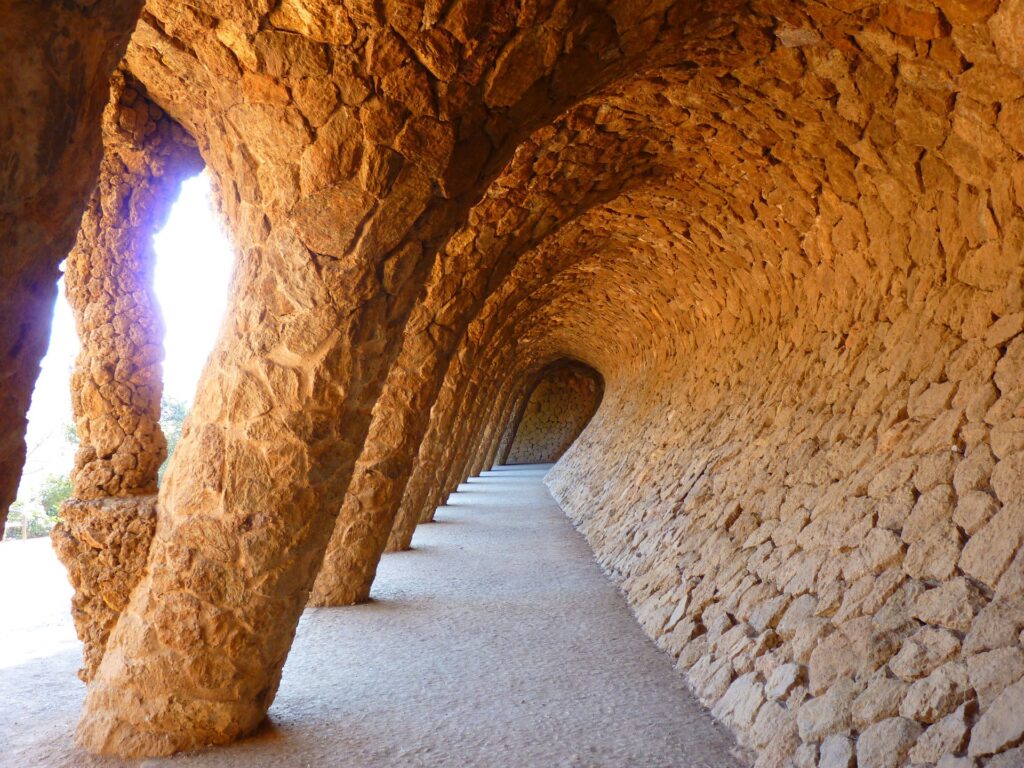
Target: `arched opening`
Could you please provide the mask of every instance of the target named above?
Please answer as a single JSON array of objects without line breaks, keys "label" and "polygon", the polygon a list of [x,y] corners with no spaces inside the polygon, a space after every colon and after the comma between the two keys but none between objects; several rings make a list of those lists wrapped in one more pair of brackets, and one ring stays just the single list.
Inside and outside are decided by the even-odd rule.
[{"label": "arched opening", "polygon": [[199,378],[216,341],[226,308],[233,261],[231,245],[215,211],[210,176],[206,171],[182,182],[180,194],[171,209],[166,224],[154,236],[154,289],[164,322],[163,388],[160,425],[167,443],[167,457],[159,470],[161,479],[180,437],[183,422],[193,403]]},{"label": "arched opening", "polygon": [[[73,593],[65,566],[58,559],[49,538],[54,527],[62,521],[62,504],[72,496],[76,452],[82,447],[76,424],[76,409],[69,384],[82,345],[66,287],[67,276],[62,276],[53,312],[50,341],[33,394],[26,439],[28,451],[17,499],[6,526],[0,568],[0,583],[22,587],[0,591],[0,616],[4,616],[0,642],[0,667],[11,668],[30,660],[64,652],[76,660],[81,652],[67,604]],[[209,174],[203,172],[186,179],[167,198],[166,222],[159,215],[153,219],[161,229],[151,235],[152,249],[143,264],[135,264],[150,278],[156,301],[157,321],[165,330],[162,359],[156,359],[157,369],[163,371],[159,426],[166,438],[168,460],[195,394],[198,378],[214,343],[226,305],[228,284],[233,260],[231,248],[212,205]],[[94,546],[90,552],[98,566],[104,560]],[[123,330],[132,334],[134,326],[128,324]]]},{"label": "arched opening", "polygon": [[528,398],[513,422],[514,435],[505,455],[499,457],[499,463],[510,465],[533,464],[547,464],[557,462],[579,436],[599,407],[603,394],[603,381],[599,373],[587,365],[573,361],[562,361],[546,368],[539,376]]}]

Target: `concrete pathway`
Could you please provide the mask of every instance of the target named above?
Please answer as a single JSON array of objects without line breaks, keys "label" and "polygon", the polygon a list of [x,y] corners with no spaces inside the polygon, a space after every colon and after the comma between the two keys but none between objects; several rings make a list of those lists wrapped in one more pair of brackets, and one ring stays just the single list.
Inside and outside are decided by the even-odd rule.
[{"label": "concrete pathway", "polygon": [[[140,763],[145,766],[332,766],[358,768],[737,768],[733,740],[695,701],[666,657],[643,635],[620,594],[599,570],[585,541],[577,534],[541,483],[546,467],[502,467],[464,484],[438,513],[436,523],[419,527],[412,551],[384,558],[370,604],[350,608],[310,609],[303,616],[266,729],[235,746]],[[74,748],[71,737],[84,689],[75,678],[79,650],[60,637],[51,638],[46,655],[17,662],[6,649],[24,647],[23,627],[0,623],[0,650],[8,662],[0,668],[0,766],[115,766],[117,761],[91,759]],[[67,588],[51,603],[66,615]],[[0,596],[0,618],[12,606]],[[0,565],[7,555],[6,545],[0,545]],[[67,621],[51,630],[66,633]]]}]

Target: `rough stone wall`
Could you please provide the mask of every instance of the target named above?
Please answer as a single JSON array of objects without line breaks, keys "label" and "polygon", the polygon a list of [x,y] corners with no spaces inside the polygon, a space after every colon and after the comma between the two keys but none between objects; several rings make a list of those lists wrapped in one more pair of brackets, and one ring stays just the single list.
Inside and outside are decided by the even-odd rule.
[{"label": "rough stone wall", "polygon": [[72,403],[79,441],[72,478],[73,492],[51,537],[76,591],[71,604],[77,631],[84,644],[84,665],[79,673],[84,681],[92,678],[102,658],[107,639],[144,568],[156,521],[157,472],[167,453],[159,422],[162,387],[163,325],[153,289],[152,235],[162,226],[183,180],[203,167],[193,140],[120,71],[112,79],[109,104],[103,115],[103,155],[96,187],[84,214],[77,241],[66,262],[65,285],[81,344],[72,379]]},{"label": "rough stone wall", "polygon": [[517,426],[514,439],[507,455],[499,462],[507,464],[552,463],[558,460],[582,431],[599,405],[600,397],[600,385],[596,377],[583,369],[569,367],[549,373],[541,379],[531,394]]},{"label": "rough stone wall", "polygon": [[0,112],[0,238],[3,267],[0,283],[0,415],[0,529],[16,496],[25,455],[26,414],[42,357],[46,349],[60,263],[73,245],[83,208],[94,183],[101,153],[100,116],[108,98],[107,81],[122,55],[142,4],[142,0],[112,0],[100,3],[82,2],[43,3],[15,0],[0,7],[0,85],[5,103]]},{"label": "rough stone wall", "polygon": [[[523,257],[474,321],[441,393],[452,392],[455,427],[423,442],[414,476],[434,464],[424,497],[428,505],[472,470],[495,428],[494,399],[518,386],[550,356],[577,356],[603,373],[607,388],[601,409],[549,477],[550,486],[626,593],[646,630],[671,654],[699,694],[757,756],[759,766],[1020,765],[1022,665],[1022,472],[1020,363],[1024,348],[1021,145],[1018,140],[1021,63],[1011,42],[1021,18],[1017,5],[873,10],[852,49],[838,50],[812,28],[776,30],[780,44],[755,74],[740,68],[723,92],[701,75],[677,91],[656,75],[661,102],[685,109],[683,125],[700,125],[708,155],[577,219]],[[773,97],[773,113],[759,110],[757,98]],[[776,88],[780,77],[799,91]]]},{"label": "rough stone wall", "polygon": [[552,490],[590,540],[602,563],[621,583],[646,631],[674,656],[701,699],[770,765],[798,752],[808,765],[833,749],[862,755],[860,765],[882,765],[880,754],[928,766],[947,754],[987,755],[1016,745],[1022,733],[1003,719],[1018,697],[1014,685],[1024,672],[1020,633],[1024,625],[1024,574],[1021,446],[1016,438],[1024,344],[1018,311],[969,340],[909,310],[881,323],[862,325],[853,338],[815,330],[794,338],[753,333],[717,349],[695,350],[689,361],[700,373],[672,373],[673,393],[663,394],[659,375],[641,392],[609,387],[608,408],[550,477]]}]

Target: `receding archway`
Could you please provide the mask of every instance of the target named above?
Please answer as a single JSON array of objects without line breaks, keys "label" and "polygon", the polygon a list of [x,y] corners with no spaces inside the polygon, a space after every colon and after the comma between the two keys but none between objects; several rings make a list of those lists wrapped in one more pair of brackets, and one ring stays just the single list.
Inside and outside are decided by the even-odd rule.
[{"label": "receding archway", "polygon": [[603,395],[603,380],[599,373],[587,365],[573,361],[561,361],[546,369],[538,378],[524,406],[513,422],[514,436],[505,455],[498,458],[500,464],[543,464],[556,462],[579,436],[591,419],[599,406]]}]

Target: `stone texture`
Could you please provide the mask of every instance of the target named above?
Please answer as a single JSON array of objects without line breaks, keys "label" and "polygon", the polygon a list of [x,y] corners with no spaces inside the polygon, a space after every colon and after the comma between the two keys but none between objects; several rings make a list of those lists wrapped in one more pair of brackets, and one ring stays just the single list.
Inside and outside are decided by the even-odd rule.
[{"label": "stone texture", "polygon": [[1014,749],[1012,661],[1001,678],[974,656],[1020,645],[1022,444],[1024,357],[1024,174],[1021,170],[1020,2],[778,3],[345,4],[332,11],[307,3],[182,5],[150,0],[125,62],[151,98],[194,137],[213,176],[239,255],[231,311],[164,486],[148,566],[115,626],[88,695],[79,737],[90,750],[136,757],[226,742],[255,729],[272,701],[299,614],[317,577],[337,576],[325,602],[365,599],[382,548],[407,548],[414,528],[466,478],[506,454],[539,376],[558,361],[580,360],[604,380],[602,404],[546,480],[650,634],[763,766],[845,759],[841,739],[854,739],[857,766],[901,766],[927,725],[929,757],[955,742],[958,707],[979,701],[969,749],[978,756]]},{"label": "stone texture", "polygon": [[[152,286],[154,258],[151,238],[162,225],[184,179],[198,172],[202,165],[194,141],[120,70],[112,77],[110,102],[103,116],[103,158],[96,187],[85,212],[76,245],[66,260],[65,285],[81,344],[72,378],[72,405],[79,441],[72,478],[72,498],[62,506],[61,519],[52,534],[56,550],[78,592],[72,602],[76,628],[84,644],[83,680],[90,681],[99,665],[107,638],[143,570],[155,526],[158,471],[166,456],[166,443],[159,424],[162,387],[163,325]],[[97,521],[85,520],[94,509]]]},{"label": "stone texture", "polygon": [[[651,16],[626,4],[574,12],[575,3],[518,15],[465,4],[448,14],[415,6],[347,6],[328,16],[216,1],[198,11],[160,0],[149,5],[128,49],[127,66],[159,104],[195,137],[212,176],[239,255],[228,318],[201,383],[190,420],[160,490],[160,515],[147,569],[110,637],[107,654],[91,683],[78,733],[83,746],[99,753],[160,754],[233,740],[258,726],[272,700],[296,623],[315,579],[372,420],[373,407],[404,344],[403,331],[436,265],[444,295],[470,299],[456,313],[472,312],[473,288],[486,292],[526,243],[500,239],[526,222],[488,189],[547,147],[564,148],[564,134],[607,133],[598,143],[573,142],[582,162],[599,162],[593,148],[607,143],[612,173],[629,168],[642,175],[651,165],[645,138],[622,125],[607,132],[593,126],[600,90],[646,66],[676,59],[685,39],[703,40],[703,31],[679,24],[672,12]],[[489,206],[497,240],[480,244],[500,263],[471,270],[449,269],[448,250]],[[553,207],[535,209],[537,239],[611,192],[597,184],[593,194],[572,194],[555,217]],[[499,426],[490,421],[466,444],[465,469],[481,466],[494,451]],[[462,330],[448,298],[428,307],[459,338]],[[510,55],[510,44],[527,39],[544,42],[541,65],[531,56]],[[555,180],[578,192],[572,170],[555,163]],[[519,77],[524,59],[532,67],[529,77],[508,88],[500,80]],[[409,342],[418,345],[435,332],[428,321]],[[438,372],[445,370],[448,356],[427,351]]]},{"label": "stone texture", "polygon": [[871,726],[861,733],[857,741],[857,768],[899,768],[916,742],[921,731],[921,727],[911,720],[897,717],[884,720]]},{"label": "stone texture", "polygon": [[834,734],[825,738],[819,747],[819,768],[854,768],[855,762],[854,741],[848,737]]},{"label": "stone texture", "polygon": [[970,756],[982,756],[1000,752],[1009,747],[1018,745],[1024,736],[1024,679],[1005,688],[982,715],[972,731],[969,749]]},{"label": "stone texture", "polygon": [[927,724],[935,723],[949,713],[968,698],[969,689],[967,666],[961,662],[950,662],[938,668],[928,676],[912,683],[907,691],[900,708],[900,714],[908,719]]},{"label": "stone texture", "polygon": [[157,519],[156,497],[140,495],[126,498],[72,499],[62,504],[61,521],[52,534],[53,544],[75,590],[72,600],[72,613],[78,635],[84,645],[84,660],[79,675],[86,682],[92,678],[103,656],[108,636],[144,569]]},{"label": "stone texture", "polygon": [[958,578],[947,582],[934,589],[927,590],[917,597],[913,606],[912,615],[921,621],[931,625],[943,627],[962,632],[970,630],[976,611],[986,603],[980,591],[964,578]]},{"label": "stone texture", "polygon": [[115,0],[103,3],[6,3],[0,11],[0,81],[6,105],[0,113],[0,233],[4,248],[4,269],[0,279],[0,356],[5,361],[0,376],[0,422],[4,427],[0,441],[0,527],[16,494],[25,455],[26,416],[40,361],[46,349],[59,264],[71,248],[96,175],[101,153],[100,115],[108,101],[107,81],[122,55],[142,5],[141,0]]},{"label": "stone texture", "polygon": [[516,421],[515,434],[507,455],[498,457],[502,464],[555,463],[579,435],[599,405],[602,385],[594,373],[583,366],[567,366],[551,372],[542,379],[529,396],[523,413]]},{"label": "stone texture", "polygon": [[907,692],[908,685],[901,680],[888,676],[886,670],[881,670],[872,677],[864,691],[855,700],[853,708],[854,723],[861,730],[884,719],[898,715],[904,698]]},{"label": "stone texture", "polygon": [[962,705],[956,710],[925,730],[909,753],[910,760],[915,763],[936,763],[945,756],[961,753],[965,747],[970,729],[970,718],[967,713],[967,705]]},{"label": "stone texture", "polygon": [[824,695],[805,702],[798,711],[798,722],[800,737],[805,741],[819,741],[831,734],[844,734],[852,730],[852,707],[859,690],[858,686],[850,680],[841,680],[830,688]]},{"label": "stone texture", "polygon": [[1005,647],[968,657],[966,662],[971,687],[976,693],[979,705],[985,710],[1007,684],[1017,682],[1024,674],[1024,650],[1018,647]]},{"label": "stone texture", "polygon": [[152,284],[155,260],[151,237],[162,227],[182,181],[203,168],[193,140],[120,71],[113,78],[110,103],[103,117],[104,156],[95,190],[84,215],[78,239],[66,262],[65,285],[81,345],[72,379],[72,403],[79,443],[72,475],[75,497],[85,499],[157,493],[157,471],[167,455],[159,423],[162,387],[163,325]]}]

